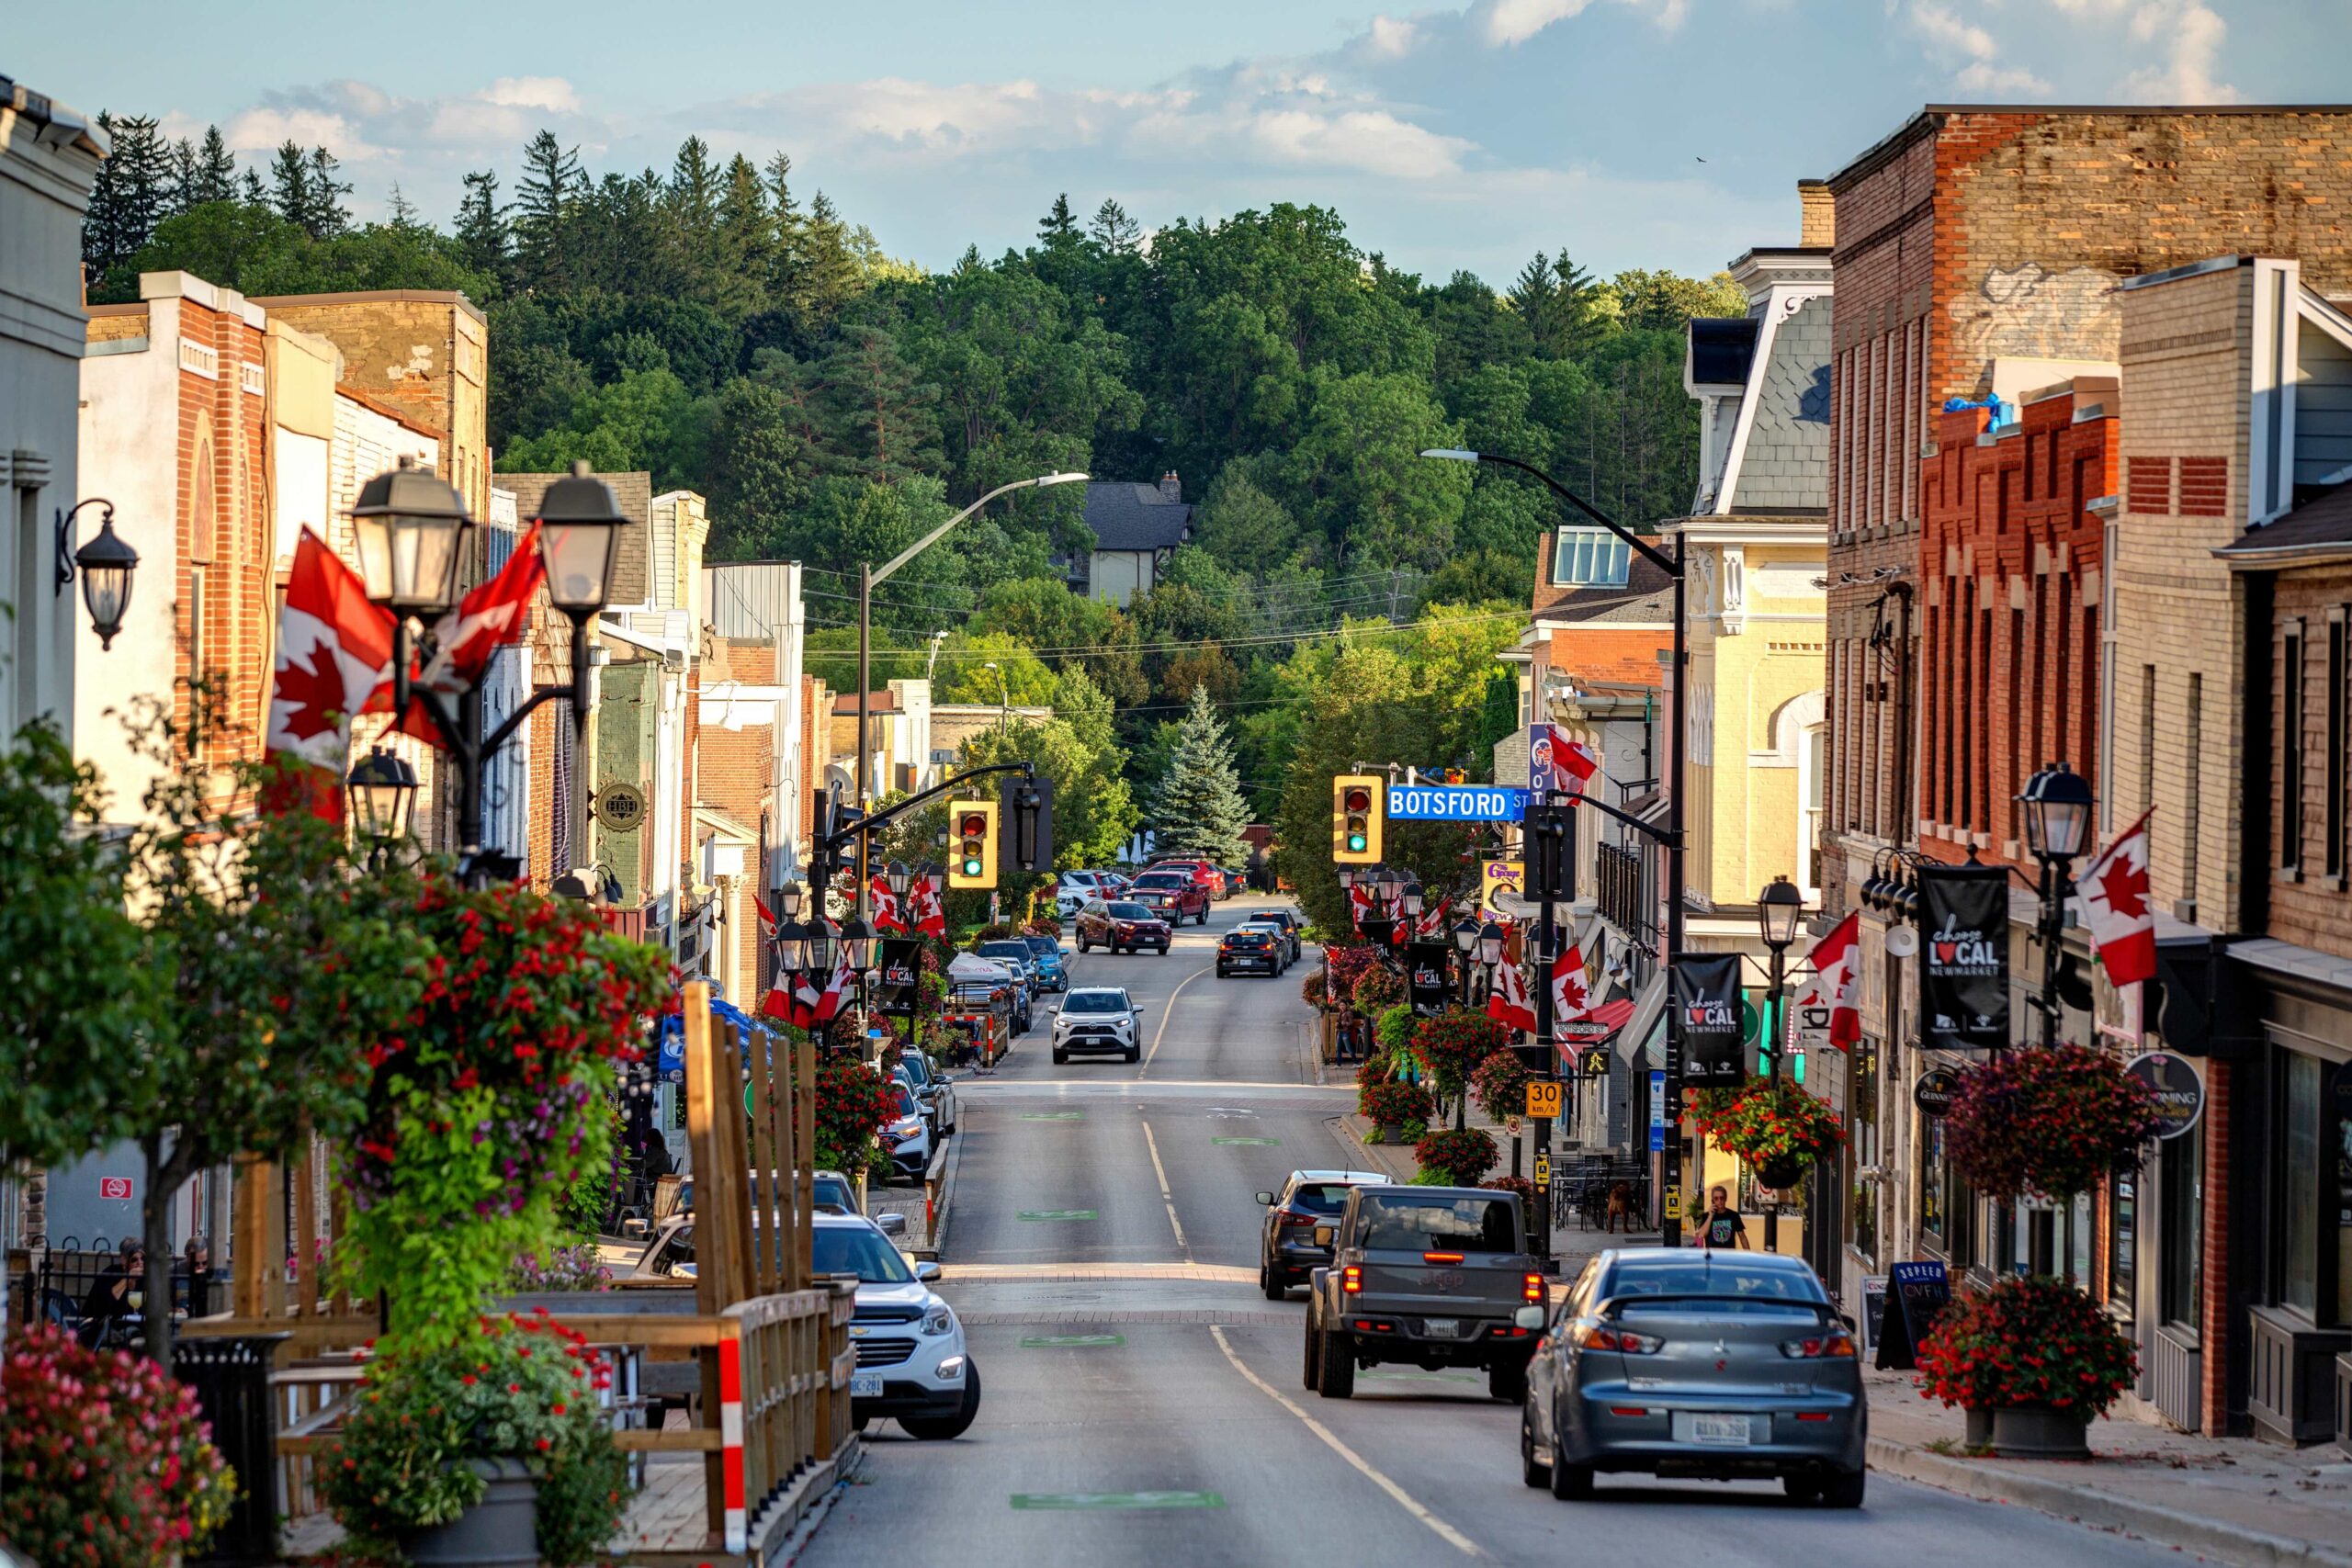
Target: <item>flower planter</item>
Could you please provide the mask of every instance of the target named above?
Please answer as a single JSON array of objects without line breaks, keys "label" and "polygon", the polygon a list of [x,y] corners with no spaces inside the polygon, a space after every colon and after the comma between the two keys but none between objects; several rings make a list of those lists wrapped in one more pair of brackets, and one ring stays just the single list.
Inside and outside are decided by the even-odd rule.
[{"label": "flower planter", "polygon": [[451,1522],[402,1534],[400,1547],[415,1568],[537,1568],[540,1561],[537,1541],[537,1498],[539,1483],[522,1461],[512,1459],[473,1460],[466,1463],[486,1481],[482,1499]]},{"label": "flower planter", "polygon": [[1376,1141],[1383,1144],[1397,1144],[1404,1141],[1401,1124],[1383,1122],[1376,1124]]},{"label": "flower planter", "polygon": [[2087,1459],[2086,1423],[2075,1412],[2041,1404],[1997,1406],[1993,1415],[1992,1447],[2004,1457],[2052,1459]]},{"label": "flower planter", "polygon": [[1805,1168],[1805,1163],[1792,1156],[1767,1160],[1756,1168],[1757,1180],[1764,1187],[1777,1190],[1782,1190],[1792,1188],[1802,1179]]},{"label": "flower planter", "polygon": [[1994,1431],[1994,1410],[1990,1407],[1966,1407],[1963,1412],[1965,1420],[1964,1445],[1971,1450],[1980,1450],[1992,1446]]}]

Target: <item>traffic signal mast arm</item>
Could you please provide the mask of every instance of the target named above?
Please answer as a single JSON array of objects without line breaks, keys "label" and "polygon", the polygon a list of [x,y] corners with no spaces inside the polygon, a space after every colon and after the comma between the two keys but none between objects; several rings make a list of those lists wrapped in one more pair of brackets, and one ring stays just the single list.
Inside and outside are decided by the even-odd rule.
[{"label": "traffic signal mast arm", "polygon": [[1015,773],[1035,779],[1035,763],[1023,761],[988,765],[968,771],[884,809],[865,816],[822,839],[816,848],[828,855],[848,846],[857,836],[873,831],[974,780],[991,775]]}]

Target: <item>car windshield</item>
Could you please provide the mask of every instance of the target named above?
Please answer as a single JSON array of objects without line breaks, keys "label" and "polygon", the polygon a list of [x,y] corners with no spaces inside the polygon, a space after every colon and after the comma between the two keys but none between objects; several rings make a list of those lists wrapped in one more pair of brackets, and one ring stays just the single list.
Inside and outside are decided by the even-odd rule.
[{"label": "car windshield", "polygon": [[910,1089],[901,1081],[894,1080],[898,1114],[902,1117],[918,1115],[918,1107]]},{"label": "car windshield", "polygon": [[1122,993],[1110,991],[1080,991],[1071,992],[1061,1009],[1065,1013],[1116,1013],[1127,1010],[1126,999]]},{"label": "car windshield", "polygon": [[1025,943],[1032,953],[1041,957],[1058,957],[1058,946],[1054,939],[1043,936],[1031,936],[1025,939]]},{"label": "car windshield", "polygon": [[898,1057],[896,1066],[906,1072],[911,1081],[919,1088],[932,1082],[934,1076],[931,1071],[929,1061],[917,1051],[904,1050]]},{"label": "car windshield", "polygon": [[1703,1295],[1727,1299],[1649,1305],[1629,1303],[1623,1310],[1658,1313],[1671,1312],[1809,1317],[1816,1315],[1802,1303],[1826,1303],[1826,1295],[1809,1271],[1780,1268],[1756,1268],[1709,1258],[1620,1264],[1598,1292],[1601,1299],[1665,1295]]},{"label": "car windshield", "polygon": [[1184,887],[1190,880],[1186,877],[1172,872],[1152,872],[1138,877],[1132,886],[1140,889],[1175,889]]},{"label": "car windshield", "polygon": [[1004,958],[1024,964],[1030,956],[1030,952],[1025,943],[1015,941],[994,941],[981,944],[978,951],[979,956],[994,959]]},{"label": "car windshield", "polygon": [[1321,1214],[1337,1214],[1343,1205],[1351,1186],[1345,1183],[1302,1183],[1292,1196],[1288,1206],[1295,1210]]},{"label": "car windshield", "polygon": [[1108,905],[1108,911],[1114,918],[1125,920],[1147,919],[1152,918],[1143,907],[1136,903],[1124,902]]},{"label": "car windshield", "polygon": [[855,1212],[855,1205],[850,1186],[845,1179],[837,1175],[821,1175],[814,1178],[812,1201],[817,1207],[831,1207],[852,1213]]},{"label": "car windshield", "polygon": [[1367,1225],[1363,1245],[1368,1248],[1413,1250],[1444,1248],[1510,1253],[1516,1243],[1512,1201],[1509,1199],[1385,1197],[1365,1199]]},{"label": "car windshield", "polygon": [[819,1275],[854,1274],[863,1282],[897,1284],[911,1281],[913,1275],[899,1252],[880,1233],[863,1224],[817,1226],[812,1235],[813,1271]]}]

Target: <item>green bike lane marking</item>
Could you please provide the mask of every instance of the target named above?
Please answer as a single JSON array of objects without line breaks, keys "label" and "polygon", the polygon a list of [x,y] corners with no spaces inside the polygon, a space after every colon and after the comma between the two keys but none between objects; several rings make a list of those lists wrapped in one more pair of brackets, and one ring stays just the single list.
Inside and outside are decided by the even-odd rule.
[{"label": "green bike lane marking", "polygon": [[1223,1509],[1227,1503],[1219,1493],[1201,1491],[1148,1491],[1143,1492],[1067,1493],[1057,1494],[1014,1494],[1010,1496],[1011,1506],[1018,1510],[1052,1511],[1203,1509]]},{"label": "green bike lane marking", "polygon": [[1066,1222],[1094,1221],[1098,1216],[1097,1211],[1092,1209],[1051,1209],[1023,1211],[1018,1212],[1017,1220],[1024,1222]]},{"label": "green bike lane marking", "polygon": [[1126,1342],[1123,1334],[1074,1334],[1023,1337],[1019,1341],[1020,1348],[1122,1348]]},{"label": "green bike lane marking", "polygon": [[1280,1138],[1264,1137],[1212,1137],[1213,1145],[1236,1146],[1275,1146],[1281,1144]]}]

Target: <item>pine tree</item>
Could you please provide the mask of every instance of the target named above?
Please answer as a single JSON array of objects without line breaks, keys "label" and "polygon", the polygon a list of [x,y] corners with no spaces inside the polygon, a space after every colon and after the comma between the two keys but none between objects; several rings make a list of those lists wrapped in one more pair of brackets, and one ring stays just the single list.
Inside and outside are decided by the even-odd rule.
[{"label": "pine tree", "polygon": [[860,290],[863,279],[855,256],[850,248],[848,228],[821,189],[814,196],[802,233],[795,304],[806,325],[828,325]]},{"label": "pine tree", "polygon": [[388,226],[397,231],[407,232],[422,230],[416,208],[406,198],[397,181],[391,186],[388,199]]},{"label": "pine tree", "polygon": [[1078,237],[1078,226],[1066,192],[1058,195],[1048,212],[1039,224],[1038,240],[1050,247],[1057,242],[1066,242]]},{"label": "pine tree", "polygon": [[185,212],[198,204],[194,195],[200,179],[200,164],[195,143],[189,138],[180,138],[172,149],[173,171],[169,207],[175,215]]},{"label": "pine tree", "polygon": [[677,151],[661,207],[673,269],[689,297],[708,303],[714,299],[719,257],[717,253],[720,177],[710,161],[708,145],[698,137],[690,135]]},{"label": "pine tree", "polygon": [[509,226],[506,209],[498,201],[498,178],[493,171],[476,171],[463,175],[465,192],[456,219],[456,238],[460,256],[468,267],[486,276],[503,280],[509,265]]},{"label": "pine tree", "polygon": [[233,158],[226,145],[224,137],[217,126],[209,126],[198,154],[195,183],[189,193],[189,206],[237,198],[237,172]]},{"label": "pine tree", "polygon": [[84,224],[84,258],[92,284],[99,282],[109,269],[130,259],[151,238],[157,224],[172,211],[173,156],[153,117],[115,117],[102,111],[97,120],[113,143],[110,155],[101,163],[91,193]]},{"label": "pine tree", "polygon": [[303,225],[314,239],[331,239],[347,231],[350,216],[341,198],[352,192],[351,183],[338,179],[339,163],[323,146],[315,146],[309,156],[308,203]]},{"label": "pine tree", "polygon": [[243,171],[237,198],[248,207],[267,208],[270,204],[269,195],[257,170],[248,168]]},{"label": "pine tree", "polygon": [[1090,229],[1090,236],[1104,252],[1115,254],[1132,251],[1139,244],[1141,227],[1114,198],[1106,197],[1098,209]]},{"label": "pine tree", "polygon": [[576,146],[566,150],[551,132],[542,130],[527,146],[525,154],[526,172],[518,183],[514,224],[517,282],[526,289],[560,290],[573,282],[572,230],[584,181]]},{"label": "pine tree", "polygon": [[308,228],[311,214],[309,160],[297,143],[288,138],[277,150],[271,164],[272,203],[278,216],[290,223]]},{"label": "pine tree", "polygon": [[718,305],[739,317],[765,308],[769,299],[769,284],[775,268],[778,237],[767,191],[755,167],[740,153],[729,164],[718,204],[715,292]]},{"label": "pine tree", "polygon": [[1205,686],[1196,685],[1170,751],[1166,771],[1153,797],[1151,819],[1158,853],[1196,855],[1220,865],[1239,864],[1248,852],[1242,831],[1250,823],[1250,808],[1241,790],[1232,746]]}]

